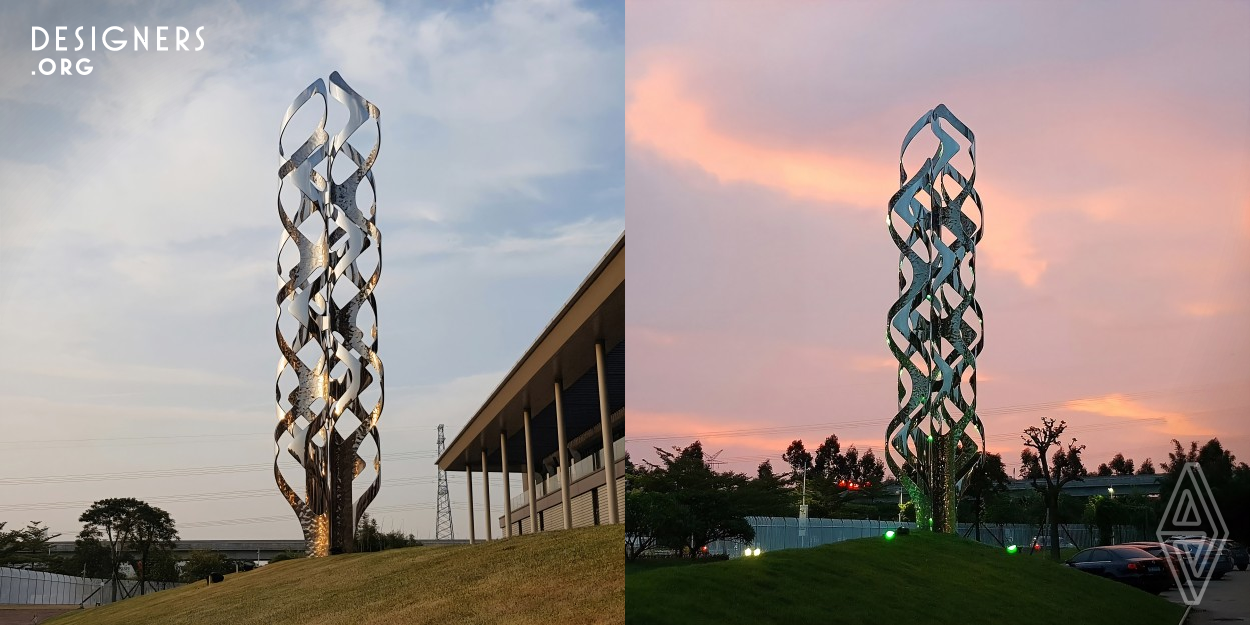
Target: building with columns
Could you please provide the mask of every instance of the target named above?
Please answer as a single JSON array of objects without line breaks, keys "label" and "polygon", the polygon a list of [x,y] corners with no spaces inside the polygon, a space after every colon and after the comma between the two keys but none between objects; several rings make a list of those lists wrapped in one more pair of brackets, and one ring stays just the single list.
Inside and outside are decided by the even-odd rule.
[{"label": "building with columns", "polygon": [[[470,519],[468,536],[471,541],[592,525],[624,523],[625,352],[625,238],[621,236],[436,461],[445,472],[465,472]],[[474,521],[473,479],[481,480],[483,519]],[[503,473],[503,492],[490,492],[489,474]],[[512,492],[513,475],[520,476],[521,492]]]}]

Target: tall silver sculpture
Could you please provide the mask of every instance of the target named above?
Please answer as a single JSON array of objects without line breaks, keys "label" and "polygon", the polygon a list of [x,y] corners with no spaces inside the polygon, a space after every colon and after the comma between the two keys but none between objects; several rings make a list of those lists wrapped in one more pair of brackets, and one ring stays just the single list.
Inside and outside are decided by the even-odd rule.
[{"label": "tall silver sculpture", "polygon": [[[276,338],[281,353],[276,382],[277,417],[274,468],[277,485],[301,522],[309,556],[319,556],[352,551],[355,525],[380,488],[380,440],[377,425],[383,406],[383,367],[377,353],[377,313],[374,293],[381,271],[380,235],[376,225],[375,185],[372,170],[380,145],[379,109],[350,88],[336,71],[330,75],[328,94],[345,107],[348,118],[344,127],[331,138],[325,128],[329,106],[326,83],[319,78],[298,96],[286,112],[279,137],[279,185],[278,212],[284,229],[279,246]],[[319,96],[320,118],[304,143],[287,156],[281,142],[295,113]],[[348,140],[367,122],[376,130],[374,144],[362,154]],[[300,465],[303,474],[288,482],[278,464],[283,447]],[[353,483],[368,468],[373,479],[353,502]],[[367,182],[371,205],[364,211],[356,204],[362,182]],[[361,444],[371,437],[376,454],[368,461],[360,456]],[[283,191],[298,190],[298,200],[284,206]],[[363,311],[368,316],[362,327],[358,318]],[[296,490],[302,480],[303,494]]]},{"label": "tall silver sculpture", "polygon": [[[904,138],[900,155],[900,189],[891,199],[886,221],[894,243],[899,249],[899,297],[889,310],[886,337],[889,348],[898,361],[898,411],[886,430],[886,463],[911,495],[918,526],[953,534],[956,527],[956,507],[965,479],[981,459],[985,445],[983,427],[976,413],[976,359],[982,348],[982,312],[975,299],[975,246],[982,236],[982,203],[975,189],[975,141],[973,133],[942,104],[919,118]],[[903,160],[909,146],[926,129],[937,139],[936,149],[916,172],[908,172]],[[965,147],[972,165],[966,177],[951,163]]]}]

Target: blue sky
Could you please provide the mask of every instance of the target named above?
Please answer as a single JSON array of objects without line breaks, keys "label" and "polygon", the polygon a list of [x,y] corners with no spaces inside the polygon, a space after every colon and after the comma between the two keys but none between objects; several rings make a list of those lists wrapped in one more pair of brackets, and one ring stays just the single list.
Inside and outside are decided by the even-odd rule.
[{"label": "blue sky", "polygon": [[[383,491],[374,504],[384,525],[426,536],[434,520],[434,427],[445,422],[452,437],[624,228],[623,19],[620,5],[555,1],[462,3],[450,12],[433,3],[323,2],[168,4],[146,2],[14,3],[0,10],[0,125],[7,140],[0,156],[0,184],[9,192],[0,212],[0,431],[0,519],[14,525],[41,519],[69,538],[86,503],[109,495],[142,497],[172,512],[185,537],[299,537],[298,526],[265,468],[272,456],[276,249],[280,228],[276,212],[278,127],[288,103],[310,82],[335,70],[381,109],[382,146],[375,170],[384,268],[378,289],[380,350],[388,379],[383,421]],[[30,28],[63,26],[204,26],[205,49],[199,52],[33,52]],[[169,476],[29,484],[32,475],[104,475],[236,465],[241,469]],[[31,76],[40,58],[88,55],[94,68],[89,76]],[[464,528],[463,476],[451,476],[457,527]],[[195,523],[285,515],[288,521],[194,527]],[[226,499],[213,493],[255,493]]]}]

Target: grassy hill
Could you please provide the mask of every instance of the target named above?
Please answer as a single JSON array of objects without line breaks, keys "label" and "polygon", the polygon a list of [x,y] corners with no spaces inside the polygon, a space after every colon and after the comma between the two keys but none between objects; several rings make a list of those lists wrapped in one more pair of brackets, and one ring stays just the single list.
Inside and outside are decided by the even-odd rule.
[{"label": "grassy hill", "polygon": [[1015,554],[956,537],[921,533],[886,541],[881,538],[855,540],[815,548],[778,551],[753,558],[679,566],[629,565],[626,577],[627,623],[696,625],[703,623],[799,623],[848,624],[923,623],[927,625],[1053,625],[1058,624],[1105,625],[1177,625],[1184,608],[1133,588],[1044,560],[1040,555]]},{"label": "grassy hill", "polygon": [[123,601],[112,605],[72,612],[47,622],[59,625],[369,625],[469,623],[596,623],[624,623],[623,525],[544,533],[471,546],[418,547],[373,553],[279,562],[249,572],[229,575],[223,583],[207,586],[201,583]]}]

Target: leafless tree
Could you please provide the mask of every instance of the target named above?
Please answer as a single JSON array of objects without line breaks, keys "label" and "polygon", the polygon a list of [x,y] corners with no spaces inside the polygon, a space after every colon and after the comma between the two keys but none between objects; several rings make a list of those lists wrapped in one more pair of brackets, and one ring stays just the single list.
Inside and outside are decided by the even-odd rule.
[{"label": "leafless tree", "polygon": [[1059,539],[1059,496],[1064,485],[1073,481],[1080,481],[1087,473],[1080,456],[1086,445],[1079,445],[1074,437],[1069,444],[1060,441],[1066,427],[1066,421],[1055,422],[1052,418],[1042,417],[1042,427],[1032,426],[1026,429],[1022,437],[1026,448],[1020,452],[1026,478],[1031,480],[1032,487],[1042,494],[1049,517],[1049,549],[1051,557],[1056,560],[1060,558]]}]

